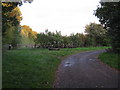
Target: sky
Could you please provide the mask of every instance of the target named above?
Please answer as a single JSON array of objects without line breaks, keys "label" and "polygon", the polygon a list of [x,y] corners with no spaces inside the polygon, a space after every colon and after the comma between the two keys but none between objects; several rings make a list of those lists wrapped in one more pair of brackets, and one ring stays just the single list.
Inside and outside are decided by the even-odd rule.
[{"label": "sky", "polygon": [[21,21],[21,25],[27,25],[31,27],[33,31],[39,32],[37,33],[43,32],[47,29],[52,32],[59,31],[61,31],[61,34],[64,35],[70,35],[72,33],[76,34],[77,33],[84,33],[85,27],[85,25],[90,23],[92,22],[99,23],[99,20],[93,15],[94,11],[95,10],[96,10],[100,0],[33,0],[33,1],[30,5],[29,3],[25,3],[21,6],[20,7],[21,13],[22,11],[23,20]]}]

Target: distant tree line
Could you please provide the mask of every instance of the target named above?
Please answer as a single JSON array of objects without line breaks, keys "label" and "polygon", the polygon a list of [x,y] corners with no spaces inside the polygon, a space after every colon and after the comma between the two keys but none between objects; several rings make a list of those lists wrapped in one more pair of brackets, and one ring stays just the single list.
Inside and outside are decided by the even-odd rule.
[{"label": "distant tree line", "polygon": [[107,32],[103,27],[101,24],[91,23],[88,25],[86,25],[85,30],[86,34],[76,33],[77,34],[72,34],[69,36],[63,36],[62,37],[61,32],[56,31],[56,33],[48,31],[47,29],[45,32],[46,33],[41,33],[37,34],[37,38],[35,39],[36,47],[49,48],[71,48],[82,47],[95,46],[93,47],[98,46],[109,46],[109,38],[107,37],[107,33],[105,32]]}]

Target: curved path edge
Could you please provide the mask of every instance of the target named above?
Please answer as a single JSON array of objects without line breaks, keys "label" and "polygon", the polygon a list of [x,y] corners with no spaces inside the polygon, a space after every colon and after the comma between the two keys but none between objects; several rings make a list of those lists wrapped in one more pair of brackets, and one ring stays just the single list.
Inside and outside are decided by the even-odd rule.
[{"label": "curved path edge", "polygon": [[111,69],[110,68],[110,67],[106,65],[101,63],[98,59],[98,55],[101,53],[105,52],[105,50],[99,50],[95,51],[87,51],[78,53],[70,56],[63,60],[62,61],[58,68],[57,74],[56,75],[56,79],[54,83],[54,88],[118,88],[118,71]]}]

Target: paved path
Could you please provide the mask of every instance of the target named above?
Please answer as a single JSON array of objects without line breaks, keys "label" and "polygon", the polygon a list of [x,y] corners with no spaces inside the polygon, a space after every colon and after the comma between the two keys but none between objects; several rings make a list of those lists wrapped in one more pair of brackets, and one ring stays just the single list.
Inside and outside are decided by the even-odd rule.
[{"label": "paved path", "polygon": [[100,50],[98,51],[91,51],[79,53],[71,56],[62,61],[60,66],[59,66],[56,78],[54,85],[55,88],[118,88],[118,71],[115,70],[102,63],[97,59],[97,55],[103,52],[104,52],[104,50]]}]

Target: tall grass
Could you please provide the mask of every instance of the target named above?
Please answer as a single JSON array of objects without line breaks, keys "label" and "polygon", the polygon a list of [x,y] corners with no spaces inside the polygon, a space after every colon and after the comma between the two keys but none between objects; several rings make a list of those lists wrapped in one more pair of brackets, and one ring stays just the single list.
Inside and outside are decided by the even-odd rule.
[{"label": "tall grass", "polygon": [[120,55],[113,53],[108,53],[106,52],[101,54],[100,53],[99,58],[100,60],[105,63],[111,67],[116,69],[119,70],[120,70],[120,65],[119,67],[120,63],[120,59],[119,61],[120,58],[119,57]]}]

